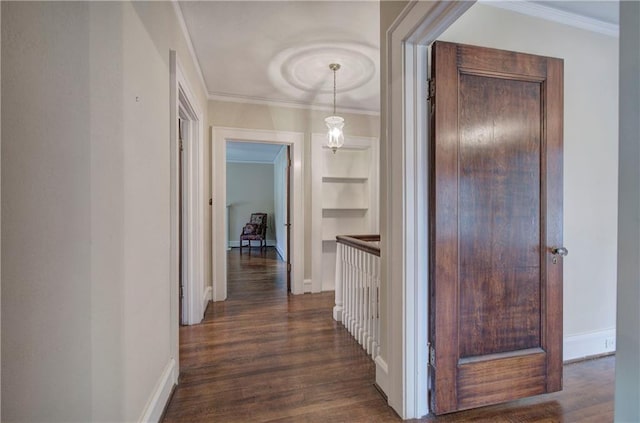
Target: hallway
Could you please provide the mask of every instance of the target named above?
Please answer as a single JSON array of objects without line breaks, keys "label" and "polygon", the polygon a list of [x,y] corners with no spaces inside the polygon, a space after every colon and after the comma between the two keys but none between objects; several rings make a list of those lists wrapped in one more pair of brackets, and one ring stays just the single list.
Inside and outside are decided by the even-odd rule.
[{"label": "hallway", "polygon": [[286,294],[285,263],[279,260],[273,247],[261,254],[258,248],[244,249],[242,256],[235,247],[228,255],[228,298],[226,302],[210,303],[203,324],[181,328],[180,357],[181,371],[180,382],[166,411],[164,422],[208,421],[225,422],[307,421],[311,422],[344,421],[399,421],[374,387],[374,364],[343,327],[332,320],[333,292],[292,296]]},{"label": "hallway", "polygon": [[[396,422],[401,421],[373,387],[375,365],[343,327],[332,320],[333,292],[292,296],[286,296],[285,263],[279,260],[273,247],[264,254],[254,247],[248,254],[246,248],[241,256],[237,248],[228,253],[228,301],[210,303],[203,324],[180,328],[180,358],[181,370],[180,382],[166,410],[164,422]],[[499,405],[421,420],[425,422],[561,422],[604,422],[613,420],[614,356],[564,366],[564,391]]]}]

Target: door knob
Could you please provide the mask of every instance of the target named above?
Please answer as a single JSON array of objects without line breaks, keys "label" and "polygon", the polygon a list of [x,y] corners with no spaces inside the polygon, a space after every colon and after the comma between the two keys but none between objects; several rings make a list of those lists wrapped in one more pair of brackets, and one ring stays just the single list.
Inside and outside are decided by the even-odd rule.
[{"label": "door knob", "polygon": [[563,256],[563,257],[568,255],[568,249],[564,247],[553,247],[552,250],[552,254],[555,255]]},{"label": "door knob", "polygon": [[553,255],[552,264],[557,264],[559,256],[563,257],[568,255],[568,249],[564,247],[552,247],[551,251]]}]

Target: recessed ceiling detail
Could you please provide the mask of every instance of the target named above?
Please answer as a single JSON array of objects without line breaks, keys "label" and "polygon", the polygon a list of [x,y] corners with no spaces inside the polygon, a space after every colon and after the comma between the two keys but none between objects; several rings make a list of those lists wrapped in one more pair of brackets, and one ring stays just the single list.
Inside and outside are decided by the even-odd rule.
[{"label": "recessed ceiling detail", "polygon": [[[363,100],[362,91],[357,90],[364,87],[374,90],[378,83],[377,58],[379,53],[377,49],[363,44],[339,41],[335,42],[316,43],[301,45],[285,49],[275,56],[269,66],[269,77],[273,85],[282,93],[295,98],[304,97],[309,101],[324,103],[330,103],[333,86],[333,75],[328,65],[333,62],[341,65],[338,77],[338,94],[348,94],[349,98],[355,100]],[[363,91],[369,93],[368,89]]]}]

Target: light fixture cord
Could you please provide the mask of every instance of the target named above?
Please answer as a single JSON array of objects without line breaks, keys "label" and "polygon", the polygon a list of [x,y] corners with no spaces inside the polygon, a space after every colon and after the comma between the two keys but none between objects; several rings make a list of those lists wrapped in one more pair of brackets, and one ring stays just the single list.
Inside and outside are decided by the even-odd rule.
[{"label": "light fixture cord", "polygon": [[335,117],[336,113],[336,71],[334,68],[333,73],[333,97],[333,114]]}]

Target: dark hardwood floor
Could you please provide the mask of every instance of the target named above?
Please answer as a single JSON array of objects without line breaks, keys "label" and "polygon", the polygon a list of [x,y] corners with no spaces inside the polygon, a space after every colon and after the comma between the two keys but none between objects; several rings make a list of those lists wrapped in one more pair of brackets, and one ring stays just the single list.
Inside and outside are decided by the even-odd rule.
[{"label": "dark hardwood floor", "polygon": [[[203,324],[180,328],[180,381],[166,410],[164,422],[399,422],[399,417],[388,406],[373,386],[375,365],[343,327],[332,320],[333,292],[287,297],[284,263],[278,259],[273,247],[262,253],[254,247],[249,254],[245,248],[242,257],[236,248],[228,254],[228,300],[220,303],[210,303]],[[614,357],[608,357],[564,366],[565,391],[495,406],[414,421],[431,422],[613,422]]]}]

